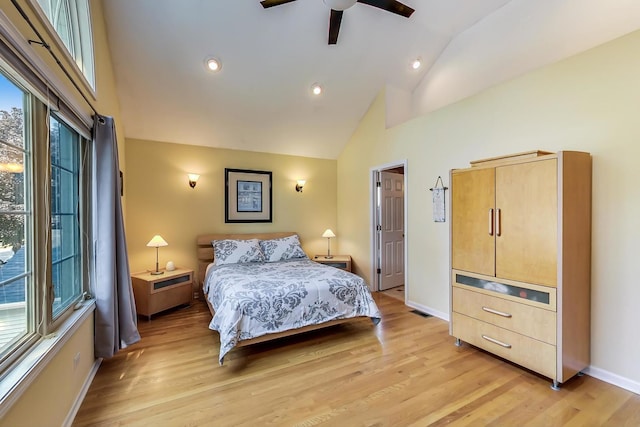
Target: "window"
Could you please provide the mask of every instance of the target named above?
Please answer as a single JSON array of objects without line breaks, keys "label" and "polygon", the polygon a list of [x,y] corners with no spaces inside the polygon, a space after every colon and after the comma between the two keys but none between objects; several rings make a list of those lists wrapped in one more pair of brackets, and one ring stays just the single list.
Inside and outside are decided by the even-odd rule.
[{"label": "window", "polygon": [[25,114],[28,95],[0,73],[0,91],[3,95],[0,99],[0,361],[11,358],[13,352],[36,334],[32,314],[34,293],[30,251],[32,239],[31,230],[32,219],[29,193],[30,181],[30,163],[29,140],[26,136]]},{"label": "window", "polygon": [[89,4],[89,0],[37,0],[37,3],[73,60],[91,87],[95,90],[94,64],[93,47]]},{"label": "window", "polygon": [[50,116],[51,181],[51,244],[52,280],[54,301],[53,306],[53,317],[57,317],[71,302],[75,302],[82,292],[81,277],[81,253],[79,204],[80,150],[80,135],[68,126],[58,120],[55,116]]},{"label": "window", "polygon": [[[87,212],[83,198],[83,158],[88,148],[87,140],[59,116],[48,111],[45,105],[34,95],[19,86],[0,71],[0,207],[0,374],[36,340],[54,329],[58,321],[66,317],[81,298],[85,287],[87,267],[82,244],[86,226],[82,220]],[[44,178],[49,185],[34,185]]]}]

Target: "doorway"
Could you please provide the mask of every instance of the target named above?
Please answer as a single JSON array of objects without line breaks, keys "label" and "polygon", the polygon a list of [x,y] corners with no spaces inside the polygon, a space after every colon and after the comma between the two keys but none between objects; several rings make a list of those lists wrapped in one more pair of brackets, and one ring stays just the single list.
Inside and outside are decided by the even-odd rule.
[{"label": "doorway", "polygon": [[406,267],[406,214],[407,196],[406,192],[407,172],[406,161],[397,163],[385,165],[372,169],[372,217],[373,265],[374,290],[383,292],[393,297],[406,301],[407,296]]}]

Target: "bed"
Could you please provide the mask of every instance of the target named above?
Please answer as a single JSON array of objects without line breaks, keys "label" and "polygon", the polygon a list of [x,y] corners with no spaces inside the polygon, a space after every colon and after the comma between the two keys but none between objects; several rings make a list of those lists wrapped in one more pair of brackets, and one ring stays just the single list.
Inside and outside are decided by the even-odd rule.
[{"label": "bed", "polygon": [[[198,280],[212,315],[209,328],[220,333],[219,361],[222,366],[226,354],[235,347],[248,345],[368,317],[376,325],[380,319],[380,313],[364,280],[355,274],[311,261],[302,250],[296,233],[291,232],[236,234],[207,234],[198,237]],[[214,263],[214,253],[219,255]]]}]

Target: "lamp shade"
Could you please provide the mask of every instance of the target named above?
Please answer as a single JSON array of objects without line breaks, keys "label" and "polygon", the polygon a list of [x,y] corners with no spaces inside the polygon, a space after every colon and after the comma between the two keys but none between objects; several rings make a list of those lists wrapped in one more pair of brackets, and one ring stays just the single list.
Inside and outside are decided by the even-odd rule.
[{"label": "lamp shade", "polygon": [[168,246],[168,243],[159,235],[155,235],[147,244],[146,246],[151,247],[161,247]]},{"label": "lamp shade", "polygon": [[322,237],[329,238],[330,238],[337,237],[331,229],[327,229],[322,235]]}]

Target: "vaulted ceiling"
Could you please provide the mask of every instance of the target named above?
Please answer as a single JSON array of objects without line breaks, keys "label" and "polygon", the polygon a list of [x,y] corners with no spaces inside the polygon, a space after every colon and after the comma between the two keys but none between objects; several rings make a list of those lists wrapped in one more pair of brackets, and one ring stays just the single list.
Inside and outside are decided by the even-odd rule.
[{"label": "vaulted ceiling", "polygon": [[[396,123],[433,110],[539,67],[570,56],[640,28],[640,2],[636,0],[407,0],[402,2],[416,10],[408,19],[359,2],[344,12],[337,45],[327,45],[330,10],[322,0],[299,0],[266,9],[256,0],[108,0],[103,3],[126,138],[130,138],[325,158],[337,158],[376,96],[385,88],[391,93],[386,107]],[[222,61],[222,69],[215,73],[206,70],[205,60],[211,56]],[[318,83],[324,88],[320,97],[311,94],[312,83]],[[410,65],[415,58],[422,59],[422,67],[415,71]]]}]

